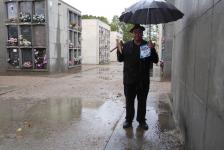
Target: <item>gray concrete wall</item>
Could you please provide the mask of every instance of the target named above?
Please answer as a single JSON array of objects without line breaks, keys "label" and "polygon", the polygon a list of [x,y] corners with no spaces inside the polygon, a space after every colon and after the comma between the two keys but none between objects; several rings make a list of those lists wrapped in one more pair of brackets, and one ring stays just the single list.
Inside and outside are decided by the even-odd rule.
[{"label": "gray concrete wall", "polygon": [[82,46],[83,50],[82,51],[82,56],[83,58],[82,63],[85,64],[99,64],[97,57],[99,57],[97,51],[97,50],[99,46],[99,35],[98,37],[99,31],[96,29],[98,29],[97,24],[97,20],[95,19],[82,19],[82,40],[83,38]]},{"label": "gray concrete wall", "polygon": [[176,22],[174,28],[174,38],[172,56],[172,99],[174,112],[176,117],[185,136],[186,143],[189,149],[196,150],[220,150],[224,149],[224,91],[224,75],[223,77],[224,69],[224,41],[224,0],[176,0],[175,4],[179,9],[183,11],[185,15],[184,18]]},{"label": "gray concrete wall", "polygon": [[60,36],[58,30],[60,30],[59,22],[58,24],[59,18],[58,13],[59,9],[58,4],[58,0],[48,0],[48,5],[47,3],[48,9],[48,19],[49,29],[48,27],[49,33],[49,60],[50,72],[58,72],[61,70],[61,66],[60,61],[58,58],[61,58],[61,47],[58,42],[59,40],[60,42]]},{"label": "gray concrete wall", "polygon": [[[162,59],[164,63],[163,74],[162,79],[165,80],[171,80],[171,73],[172,57],[173,42],[174,36],[174,22],[172,22],[164,24],[162,32],[163,32],[162,37],[163,35],[162,43],[163,47],[162,48],[161,57],[161,61]],[[175,2],[175,0],[167,0],[171,3],[174,4]]]},{"label": "gray concrete wall", "polygon": [[[164,24],[163,31],[164,42],[163,44],[164,46],[162,50],[162,58],[166,64],[164,64],[164,73],[163,78],[165,79],[172,80],[172,75],[173,75],[175,70],[174,69],[172,66],[173,56],[174,42],[174,38],[175,36],[174,31],[175,33],[174,25],[178,23],[176,22],[171,22]],[[178,5],[175,3],[176,0],[166,0],[170,3],[174,5]],[[171,93],[173,93],[175,92],[173,86],[174,88],[174,80],[172,83]],[[182,9],[178,6],[178,10],[179,8],[182,12]],[[172,98],[171,100],[173,100]]]},{"label": "gray concrete wall", "polygon": [[[58,4],[59,9],[58,16],[58,26],[57,30],[58,34],[58,43],[60,43],[60,45],[58,45],[60,48],[60,54],[57,54],[61,56],[58,58],[58,62],[61,67],[60,68],[62,69],[58,70],[61,72],[69,70],[68,69],[68,59],[69,43],[68,39],[69,35],[68,28],[69,23],[68,14],[68,9],[70,9],[70,6],[69,6],[62,1],[59,0],[59,6]],[[73,10],[72,8],[71,10]]]},{"label": "gray concrete wall", "polygon": [[48,0],[48,9],[49,33],[49,50],[50,72],[63,72],[68,70],[68,60],[69,42],[68,37],[69,39],[68,24],[68,10],[70,10],[78,14],[82,13],[68,4],[60,0]]},{"label": "gray concrete wall", "polygon": [[162,49],[162,53],[160,54],[162,54],[161,59],[162,59],[164,63],[163,74],[163,79],[167,80],[171,80],[171,70],[172,56],[173,42],[174,32],[173,27],[173,23],[167,23],[164,27],[163,29],[164,45]]},{"label": "gray concrete wall", "polygon": [[5,41],[6,43],[4,36],[3,36],[5,31],[4,22],[5,21],[4,18],[4,11],[5,9],[3,1],[1,1],[0,4],[0,34],[1,32],[0,39],[0,72],[4,72],[5,70],[6,62],[6,58],[5,45]]},{"label": "gray concrete wall", "polygon": [[[68,44],[69,46],[68,37],[68,9],[69,9],[78,14],[81,14],[81,12],[73,7],[66,3],[61,0],[46,0],[46,12],[48,25],[46,25],[46,36],[47,36],[46,40],[48,51],[47,50],[48,60],[48,64],[49,72],[63,72],[68,70],[68,49],[69,51]],[[6,12],[5,5],[3,0],[1,0],[0,3],[0,33],[2,33],[0,37],[0,72],[5,72],[7,69],[6,50],[5,46],[6,38],[8,38],[3,35],[7,35],[6,31],[5,22],[5,18]]]},{"label": "gray concrete wall", "polygon": [[[103,22],[97,19],[82,19],[82,40],[83,38],[82,45],[82,55],[83,59],[82,63],[85,64],[99,64],[100,62],[99,56],[100,42],[100,33],[99,35],[100,27],[110,31],[110,26]],[[108,48],[108,52],[110,49],[111,48]],[[106,43],[102,43],[105,45],[106,45]]]}]

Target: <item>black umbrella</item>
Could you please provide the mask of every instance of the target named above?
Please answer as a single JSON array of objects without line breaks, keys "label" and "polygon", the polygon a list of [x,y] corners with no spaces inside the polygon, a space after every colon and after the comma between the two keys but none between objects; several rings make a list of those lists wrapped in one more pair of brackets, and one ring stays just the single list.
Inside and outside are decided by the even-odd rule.
[{"label": "black umbrella", "polygon": [[173,21],[175,21],[183,17],[184,15],[181,11],[176,8],[175,6],[168,2],[163,0],[140,0],[140,1],[134,4],[125,10],[119,18],[119,20],[126,23],[139,24],[154,24],[167,23]]}]

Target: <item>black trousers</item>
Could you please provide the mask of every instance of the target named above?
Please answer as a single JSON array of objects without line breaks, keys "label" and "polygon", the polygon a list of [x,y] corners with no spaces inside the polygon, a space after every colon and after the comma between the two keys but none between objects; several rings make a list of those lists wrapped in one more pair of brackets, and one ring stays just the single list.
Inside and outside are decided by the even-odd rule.
[{"label": "black trousers", "polygon": [[134,108],[135,101],[136,95],[137,97],[138,104],[137,107],[137,121],[141,123],[141,122],[145,122],[146,109],[146,105],[147,97],[149,89],[149,84],[147,83],[142,84],[138,83],[139,84],[124,84],[124,92],[126,99],[126,121],[130,122],[131,123],[133,121],[135,113],[135,106]]}]

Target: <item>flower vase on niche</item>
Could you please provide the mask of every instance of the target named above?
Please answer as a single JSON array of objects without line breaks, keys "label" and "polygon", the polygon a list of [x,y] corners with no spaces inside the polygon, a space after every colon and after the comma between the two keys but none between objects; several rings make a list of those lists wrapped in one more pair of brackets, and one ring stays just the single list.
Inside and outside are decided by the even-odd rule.
[{"label": "flower vase on niche", "polygon": [[24,38],[22,37],[24,36],[20,35],[19,38],[20,43],[19,41],[21,47],[22,46],[27,46],[25,47],[31,46],[31,42]]},{"label": "flower vase on niche", "polygon": [[36,23],[44,23],[45,21],[45,16],[42,14],[39,15],[35,14],[33,16],[33,22]]},{"label": "flower vase on niche", "polygon": [[23,68],[27,69],[31,69],[32,67],[32,62],[30,61],[25,61],[23,64]]},{"label": "flower vase on niche", "polygon": [[38,69],[46,69],[47,65],[47,56],[45,50],[41,49],[34,49],[35,61],[35,68]]},{"label": "flower vase on niche", "polygon": [[23,23],[27,22],[31,22],[31,14],[29,13],[20,12],[19,18],[20,22],[25,22]]},{"label": "flower vase on niche", "polygon": [[10,46],[17,46],[18,42],[17,38],[9,38],[7,42],[7,45]]}]

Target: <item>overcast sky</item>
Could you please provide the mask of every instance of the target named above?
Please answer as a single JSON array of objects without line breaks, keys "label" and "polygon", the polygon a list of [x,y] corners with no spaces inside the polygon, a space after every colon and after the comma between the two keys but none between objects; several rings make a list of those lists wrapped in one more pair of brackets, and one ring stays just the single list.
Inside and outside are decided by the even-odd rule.
[{"label": "overcast sky", "polygon": [[107,18],[110,22],[115,14],[116,15],[120,16],[121,14],[125,9],[126,8],[138,1],[139,0],[62,0],[64,1],[77,9],[81,11],[82,15],[88,14],[89,15],[99,16],[103,16]]}]

